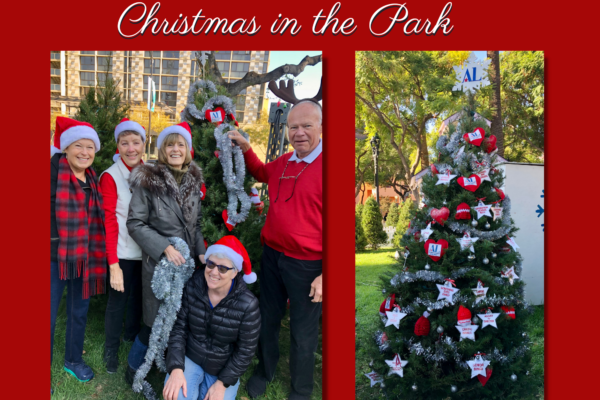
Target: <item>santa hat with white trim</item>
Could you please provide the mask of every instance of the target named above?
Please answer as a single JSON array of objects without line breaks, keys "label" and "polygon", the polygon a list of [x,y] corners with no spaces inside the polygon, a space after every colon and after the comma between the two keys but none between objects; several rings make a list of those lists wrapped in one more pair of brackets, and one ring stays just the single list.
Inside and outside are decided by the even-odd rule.
[{"label": "santa hat with white trim", "polygon": [[[145,128],[135,121],[131,121],[127,118],[123,118],[120,122],[115,128],[114,137],[115,135],[115,141],[118,141],[119,134],[125,131],[133,131],[139,134],[144,142],[146,141],[146,135]],[[114,156],[112,161],[117,162],[120,157],[118,147]]]},{"label": "santa hat with white trim", "polygon": [[244,271],[244,281],[248,284],[256,282],[257,276],[251,269],[251,263],[247,251],[239,240],[235,236],[229,235],[223,237],[213,245],[212,245],[206,250],[205,257],[206,261],[211,255],[219,253],[226,255],[230,259],[231,259],[238,271]]},{"label": "santa hat with white trim", "polygon": [[182,136],[186,141],[191,152],[193,157],[192,139],[191,128],[187,122],[182,122],[178,124],[170,126],[166,128],[158,135],[157,142],[157,148],[160,149],[163,141],[168,135],[172,133],[176,133]]},{"label": "santa hat with white trim", "polygon": [[54,136],[54,144],[51,148],[51,156],[57,153],[60,153],[73,143],[81,139],[88,139],[94,142],[96,154],[100,149],[100,141],[97,133],[90,123],[75,120],[68,118],[59,116],[56,120],[56,126]]}]

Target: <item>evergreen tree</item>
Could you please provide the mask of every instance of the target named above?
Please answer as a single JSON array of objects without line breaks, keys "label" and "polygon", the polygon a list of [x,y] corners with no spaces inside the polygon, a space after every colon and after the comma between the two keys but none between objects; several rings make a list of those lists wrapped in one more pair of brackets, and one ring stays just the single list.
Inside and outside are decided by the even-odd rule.
[{"label": "evergreen tree", "polygon": [[[261,215],[252,207],[246,220],[236,225],[231,232],[227,229],[222,215],[223,211],[227,209],[228,201],[227,189],[223,180],[223,168],[215,153],[217,151],[214,133],[216,127],[208,121],[196,119],[190,115],[188,121],[192,130],[193,146],[195,154],[194,160],[202,168],[207,192],[205,198],[202,202],[202,212],[203,224],[202,231],[205,239],[209,245],[213,244],[225,235],[235,235],[245,247],[250,257],[253,272],[258,275],[262,253],[262,245],[260,239],[260,232],[264,225],[268,207],[268,199],[263,199],[265,207]],[[217,93],[201,90],[192,94],[193,102],[199,111],[208,100],[218,95],[228,96],[226,91],[222,86],[217,86]],[[244,183],[244,191],[249,194],[251,187],[257,183],[247,171]],[[248,286],[254,293],[258,295],[258,282]],[[218,102],[215,107],[219,106]]]},{"label": "evergreen tree", "polygon": [[400,241],[408,228],[410,220],[413,216],[415,211],[415,207],[412,198],[409,198],[404,201],[399,208],[398,215],[394,237],[393,241],[395,246],[399,248],[400,247]]},{"label": "evergreen tree", "polygon": [[355,251],[364,251],[368,243],[362,225],[362,217],[363,205],[359,203],[356,205],[355,212]]},{"label": "evergreen tree", "polygon": [[98,176],[106,169],[114,164],[113,157],[116,150],[116,143],[114,139],[114,129],[124,117],[126,117],[129,109],[129,105],[121,104],[121,93],[117,83],[112,78],[108,77],[101,80],[95,88],[91,88],[79,105],[78,111],[74,119],[90,123],[98,133],[101,145],[101,149],[96,153],[93,166]]},{"label": "evergreen tree", "polygon": [[379,206],[377,202],[373,197],[369,197],[364,206],[362,213],[362,225],[366,239],[371,248],[377,250],[381,244],[385,244],[387,241],[387,235],[383,229],[382,218]]},{"label": "evergreen tree", "polygon": [[386,225],[389,226],[396,226],[398,220],[399,214],[399,208],[398,204],[394,202],[395,203],[392,203],[389,209],[386,221]]},{"label": "evergreen tree", "polygon": [[[370,351],[374,359],[373,368],[383,376],[387,398],[402,399],[525,399],[535,391],[533,379],[528,373],[531,364],[530,343],[525,333],[525,325],[530,308],[523,300],[524,284],[520,279],[522,258],[518,252],[507,243],[507,238],[513,238],[517,229],[510,217],[510,198],[497,190],[505,179],[496,167],[496,155],[489,152],[493,147],[486,139],[479,147],[466,141],[462,136],[478,127],[486,129],[484,121],[474,119],[475,104],[471,96],[468,106],[455,129],[450,129],[450,136],[441,136],[437,143],[438,160],[434,162],[439,174],[457,175],[449,184],[437,184],[439,177],[429,172],[423,177],[422,190],[425,207],[416,211],[409,228],[400,240],[400,247],[409,251],[406,260],[401,258],[395,272],[382,277],[385,296],[395,295],[395,301],[405,315],[399,322],[399,327],[383,324]],[[482,198],[485,204],[503,207],[503,215],[494,220],[488,216],[478,217],[474,208]],[[479,352],[489,378],[485,385],[473,376],[469,364]],[[447,241],[447,249],[438,260],[421,232],[430,222],[433,232],[428,239],[444,246],[442,240]],[[488,168],[491,181],[481,180],[479,185],[461,187],[459,182]],[[449,208],[450,216],[443,224],[432,222],[432,210]],[[388,374],[396,356],[409,363],[403,366],[403,378],[396,373]],[[463,202],[469,206],[460,214],[473,219],[456,219],[457,209]],[[483,327],[482,319],[489,309],[493,324]],[[466,231],[473,238],[468,246],[459,243]],[[487,293],[473,292],[480,281]],[[510,268],[514,268],[516,275],[507,280]],[[473,339],[467,337],[463,329],[471,329]],[[451,290],[447,298],[442,297],[443,290]],[[463,314],[467,309],[472,316]]]}]

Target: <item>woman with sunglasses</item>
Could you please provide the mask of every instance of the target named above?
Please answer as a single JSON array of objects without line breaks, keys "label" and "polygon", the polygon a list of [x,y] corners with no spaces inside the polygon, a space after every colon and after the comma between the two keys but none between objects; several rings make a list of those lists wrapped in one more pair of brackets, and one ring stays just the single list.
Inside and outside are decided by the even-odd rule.
[{"label": "woman with sunglasses", "polygon": [[246,286],[246,282],[251,283],[256,280],[256,276],[252,271],[247,251],[235,236],[226,236],[206,250],[206,269],[197,270],[187,284],[182,297],[182,305],[169,339],[166,363],[168,374],[165,381],[163,396],[165,400],[224,400],[232,400],[236,398],[240,378],[249,366],[256,350],[260,331],[260,314],[258,301]]}]

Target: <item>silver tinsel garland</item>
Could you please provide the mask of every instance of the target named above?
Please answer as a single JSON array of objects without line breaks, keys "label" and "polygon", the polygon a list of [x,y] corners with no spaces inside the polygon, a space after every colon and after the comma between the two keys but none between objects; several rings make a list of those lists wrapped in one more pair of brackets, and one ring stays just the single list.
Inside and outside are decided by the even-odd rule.
[{"label": "silver tinsel garland", "polygon": [[184,264],[178,266],[168,261],[167,257],[163,256],[155,268],[151,286],[156,298],[162,301],[152,328],[145,360],[136,373],[132,387],[135,393],[142,392],[148,400],[158,399],[151,386],[145,379],[154,361],[162,372],[167,372],[164,358],[164,352],[167,346],[171,330],[176,320],[178,312],[181,307],[181,302],[184,286],[195,270],[195,263],[184,240],[176,237],[170,237],[169,240],[175,249],[179,251],[185,260]]},{"label": "silver tinsel garland", "polygon": [[201,119],[205,119],[205,112],[210,109],[214,109],[214,107],[218,105],[223,107],[227,115],[232,114],[235,118],[236,114],[235,106],[229,97],[223,95],[219,95],[209,99],[205,104],[201,111]]},{"label": "silver tinsel garland", "polygon": [[[220,148],[219,160],[223,168],[223,180],[227,188],[228,200],[227,214],[229,219],[236,224],[240,223],[246,220],[252,203],[250,198],[244,190],[245,164],[242,149],[238,146],[232,146],[232,142],[227,133],[227,132],[236,128],[226,123],[222,123],[214,130],[214,135],[217,142],[217,148]],[[242,208],[238,214],[237,210],[237,204],[239,199]],[[240,129],[238,129],[241,135],[248,139],[248,135]],[[235,158],[235,174],[233,170],[233,164]]]},{"label": "silver tinsel garland", "polygon": [[190,85],[190,88],[188,92],[187,104],[183,111],[180,115],[182,121],[189,120],[193,117],[200,120],[205,120],[205,109],[201,112],[198,110],[194,102],[195,98],[194,97],[195,93],[200,89],[211,92],[218,93],[214,83],[212,81],[198,80]]}]

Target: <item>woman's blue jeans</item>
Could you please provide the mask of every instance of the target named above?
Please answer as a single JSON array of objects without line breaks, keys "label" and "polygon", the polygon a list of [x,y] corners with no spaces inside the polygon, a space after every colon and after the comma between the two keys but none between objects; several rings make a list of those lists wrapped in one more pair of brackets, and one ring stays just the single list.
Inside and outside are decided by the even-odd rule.
[{"label": "woman's blue jeans", "polygon": [[61,280],[59,277],[59,268],[57,262],[51,262],[51,363],[52,358],[56,320],[59,307],[65,287],[67,287],[67,309],[65,362],[73,364],[79,364],[83,362],[82,356],[85,330],[90,299],[82,299],[83,280],[81,277],[69,280]]},{"label": "woman's blue jeans", "polygon": [[[202,368],[191,360],[186,355],[185,360],[184,378],[185,377],[187,385],[187,397],[183,397],[183,390],[180,389],[177,399],[180,400],[203,400],[209,389],[219,378],[204,372]],[[236,384],[227,388],[224,396],[224,400],[235,400],[240,383],[239,379]],[[167,374],[165,381],[165,385],[171,375]]]}]

